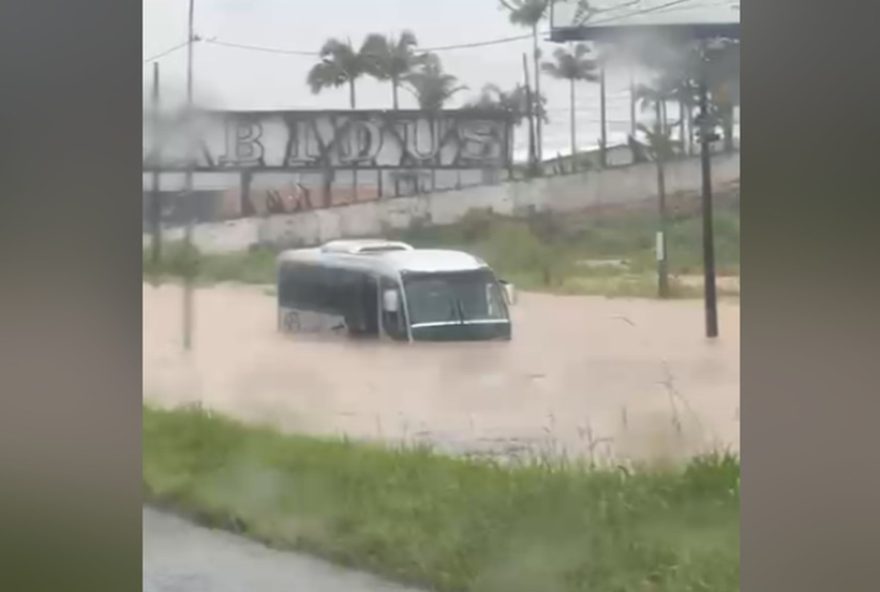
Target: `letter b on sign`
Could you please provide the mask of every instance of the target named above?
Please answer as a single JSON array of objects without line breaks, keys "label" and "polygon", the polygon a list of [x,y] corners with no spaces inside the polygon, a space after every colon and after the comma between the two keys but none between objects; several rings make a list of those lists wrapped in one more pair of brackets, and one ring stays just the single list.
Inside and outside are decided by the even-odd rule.
[{"label": "letter b on sign", "polygon": [[255,166],[263,164],[264,148],[260,140],[262,133],[262,124],[258,121],[237,119],[227,121],[226,128],[226,153],[220,160],[221,165],[228,166]]}]

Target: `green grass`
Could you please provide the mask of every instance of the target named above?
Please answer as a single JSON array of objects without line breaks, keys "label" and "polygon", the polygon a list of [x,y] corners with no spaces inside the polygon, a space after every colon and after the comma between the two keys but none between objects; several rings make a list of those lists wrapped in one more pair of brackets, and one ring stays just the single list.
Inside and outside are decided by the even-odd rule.
[{"label": "green grass", "polygon": [[[404,231],[387,230],[386,237],[410,242],[418,247],[463,249],[481,256],[504,278],[525,290],[569,294],[583,294],[613,297],[657,297],[655,252],[656,214],[649,209],[636,208],[616,213],[555,215],[538,214],[525,218],[504,217],[481,211],[473,211],[457,224],[442,226],[415,225]],[[188,259],[182,245],[168,245],[165,260],[158,266],[152,265],[145,250],[144,273],[150,277],[180,276],[189,268],[201,282],[235,281],[249,283],[274,283],[274,252],[266,248],[226,255],[196,254]],[[699,212],[684,198],[671,199],[667,244],[671,278],[671,297],[700,298],[703,290],[676,282],[674,275],[700,275],[702,268],[702,227]],[[720,275],[739,275],[740,216],[738,199],[728,198],[717,202],[714,219],[717,269]],[[626,260],[626,269],[586,268],[581,261],[603,259]],[[738,292],[719,289],[720,296],[739,296]]]},{"label": "green grass", "polygon": [[164,246],[161,260],[158,265],[154,264],[149,250],[144,250],[143,261],[144,276],[153,279],[179,278],[192,273],[200,283],[236,282],[258,284],[275,283],[275,260],[277,252],[267,248],[263,248],[228,254],[201,254],[194,246],[188,251],[182,243],[170,243]]},{"label": "green grass", "polygon": [[161,410],[144,408],[143,473],[148,500],[178,509],[214,526],[230,527],[278,548],[303,550],[400,581],[442,591],[529,592],[579,591],[732,592],[739,589],[739,459],[721,455],[696,459],[685,467],[610,469],[547,462],[513,466],[439,456],[425,449],[399,449],[278,433],[270,428],[248,426],[195,409]]},{"label": "green grass", "polygon": [[[489,262],[508,272],[526,268],[551,254],[569,265],[578,260],[591,259],[625,259],[631,263],[630,272],[655,272],[655,234],[657,230],[656,213],[640,208],[616,213],[592,214],[535,214],[531,218],[515,220],[477,210],[470,212],[460,223],[444,226],[418,226],[402,232],[392,233],[392,237],[410,242],[417,246],[441,246],[471,250],[483,255]],[[696,274],[702,269],[702,221],[698,211],[679,207],[670,213],[667,240],[670,272],[680,274]],[[717,204],[714,214],[716,265],[721,273],[735,275],[739,273],[740,218],[738,201],[728,199]]]}]

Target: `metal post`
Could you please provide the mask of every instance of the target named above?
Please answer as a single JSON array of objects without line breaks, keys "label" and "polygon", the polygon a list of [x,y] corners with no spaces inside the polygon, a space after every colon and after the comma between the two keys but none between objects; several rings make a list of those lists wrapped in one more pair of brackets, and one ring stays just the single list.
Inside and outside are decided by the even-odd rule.
[{"label": "metal post", "polygon": [[[194,270],[195,261],[189,261],[193,255],[193,227],[195,212],[195,205],[193,201],[193,139],[188,137],[187,165],[184,197],[189,207],[184,208],[186,216],[184,247],[187,264],[185,269],[183,281],[184,285],[183,293],[184,297],[183,306],[183,345],[185,350],[190,350],[192,346],[193,326],[193,294]],[[192,117],[193,101],[193,51],[194,35],[193,31],[194,11],[194,0],[189,0],[188,26],[187,63],[187,99],[186,103],[187,125]]]},{"label": "metal post", "polygon": [[151,208],[152,237],[151,254],[153,266],[158,265],[161,259],[162,236],[161,219],[162,208],[159,165],[160,159],[160,137],[159,128],[160,124],[159,107],[159,65],[157,60],[153,65],[153,81],[152,98],[153,120],[153,160]]},{"label": "metal post", "polygon": [[629,86],[630,130],[631,135],[635,137],[637,132],[636,111],[635,84],[634,79],[633,67],[631,63],[629,66]]},{"label": "metal post", "polygon": [[656,104],[656,114],[657,122],[655,126],[656,139],[655,156],[657,169],[659,221],[656,249],[658,274],[658,294],[660,298],[667,298],[669,294],[667,247],[666,231],[667,227],[666,200],[665,175],[665,162],[664,164],[666,146],[665,141],[668,133],[663,115],[662,101],[658,100]]},{"label": "metal post", "polygon": [[717,302],[714,251],[710,144],[713,138],[713,127],[709,121],[708,110],[708,101],[706,51],[706,44],[702,41],[701,54],[699,90],[700,110],[700,129],[702,184],[702,216],[703,238],[704,280],[704,294],[706,314],[706,334],[710,339],[718,336]]}]

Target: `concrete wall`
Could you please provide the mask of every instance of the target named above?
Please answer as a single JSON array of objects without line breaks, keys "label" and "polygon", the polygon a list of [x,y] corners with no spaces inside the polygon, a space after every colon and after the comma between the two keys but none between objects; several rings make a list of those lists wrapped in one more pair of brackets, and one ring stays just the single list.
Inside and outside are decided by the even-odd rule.
[{"label": "concrete wall", "polygon": [[[657,192],[657,171],[655,165],[649,163],[622,168],[478,187],[419,196],[388,199],[296,214],[244,219],[220,223],[200,224],[194,230],[194,240],[198,248],[206,252],[229,252],[243,250],[258,243],[271,243],[284,245],[312,245],[343,237],[381,236],[385,227],[406,228],[416,221],[432,224],[453,224],[472,209],[491,208],[495,213],[511,215],[546,209],[560,212],[575,211],[598,206],[626,205],[655,196]],[[671,194],[682,191],[698,191],[702,185],[699,159],[686,159],[668,163],[666,173],[667,192]],[[713,184],[720,185],[739,180],[739,153],[713,156]],[[182,239],[182,229],[170,229],[165,235],[167,240]],[[150,238],[144,235],[144,245],[148,244]]]}]

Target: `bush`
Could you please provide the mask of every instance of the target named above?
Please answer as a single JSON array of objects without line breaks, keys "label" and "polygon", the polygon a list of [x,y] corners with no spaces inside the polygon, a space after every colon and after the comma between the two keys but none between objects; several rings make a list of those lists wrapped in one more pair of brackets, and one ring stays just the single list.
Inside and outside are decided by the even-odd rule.
[{"label": "bush", "polygon": [[489,209],[471,209],[463,216],[458,224],[461,232],[462,239],[467,243],[474,243],[483,240],[490,234],[495,216]]}]

